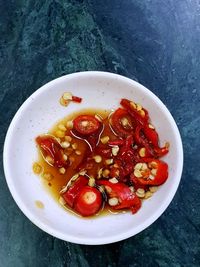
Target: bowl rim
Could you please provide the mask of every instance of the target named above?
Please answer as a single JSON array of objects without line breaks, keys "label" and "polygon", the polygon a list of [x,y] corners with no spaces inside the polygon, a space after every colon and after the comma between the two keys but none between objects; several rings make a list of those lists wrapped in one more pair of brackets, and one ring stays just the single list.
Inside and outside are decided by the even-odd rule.
[{"label": "bowl rim", "polygon": [[[84,71],[82,72],[77,72],[65,75],[50,81],[42,86],[29,96],[20,107],[14,116],[8,128],[7,133],[5,139],[3,151],[3,163],[5,178],[9,189],[12,196],[19,208],[30,221],[42,230],[47,233],[62,240],[78,244],[89,245],[97,245],[108,244],[123,240],[135,235],[142,231],[148,227],[156,221],[163,213],[167,208],[171,202],[178,188],[181,179],[183,167],[183,147],[180,133],[173,117],[170,112],[162,101],[152,92],[147,88],[141,84],[131,79],[115,73],[99,71]],[[26,107],[30,104],[33,97],[38,97],[44,90],[48,90],[49,85],[53,85],[67,77],[70,78],[76,77],[77,76],[89,76],[111,78],[116,79],[116,78],[122,81],[127,82],[138,88],[147,94],[151,97],[155,99],[159,106],[160,106],[167,117],[170,123],[173,128],[176,139],[178,150],[178,157],[179,161],[177,173],[177,178],[172,189],[170,193],[163,203],[155,213],[148,219],[143,223],[136,228],[125,231],[121,234],[115,235],[111,237],[87,238],[76,237],[72,235],[62,233],[48,226],[44,223],[37,217],[33,215],[20,199],[12,181],[12,178],[7,164],[8,160],[8,155],[7,151],[9,146],[9,142],[13,132],[15,128],[15,125],[18,120]]]}]

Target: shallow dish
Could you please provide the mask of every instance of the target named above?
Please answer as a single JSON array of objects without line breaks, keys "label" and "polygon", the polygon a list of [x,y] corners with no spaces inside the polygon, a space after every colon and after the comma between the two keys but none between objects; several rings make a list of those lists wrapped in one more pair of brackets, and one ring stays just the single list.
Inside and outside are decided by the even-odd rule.
[{"label": "shallow dish", "polygon": [[[180,182],[183,164],[183,152],[181,138],[177,127],[175,121],[166,107],[153,93],[139,83],[119,75],[103,72],[81,72],[64,76],[54,80],[43,86],[28,98],[20,108],[13,119],[8,130],[5,141],[3,158],[5,174],[8,186],[13,197],[19,207],[22,211],[33,223],[46,232],[58,238],[71,242],[81,244],[106,244],[122,240],[132,236],[142,231],[154,222],[165,210],[172,200]],[[163,158],[169,164],[169,178],[149,200],[144,201],[142,207],[137,214],[133,215],[130,212],[88,219],[83,219],[66,212],[53,198],[46,190],[40,179],[32,172],[32,165],[38,156],[34,140],[36,136],[47,131],[60,119],[73,112],[83,108],[94,108],[113,109],[119,106],[119,100],[124,97],[130,99],[142,104],[150,113],[150,117],[159,134],[162,145],[167,141],[170,143],[170,152]],[[80,105],[72,103],[67,107],[64,107],[59,104],[59,100],[64,91],[69,91],[73,94],[82,97],[83,101]],[[35,205],[36,201],[40,201],[44,206],[42,209]]]}]

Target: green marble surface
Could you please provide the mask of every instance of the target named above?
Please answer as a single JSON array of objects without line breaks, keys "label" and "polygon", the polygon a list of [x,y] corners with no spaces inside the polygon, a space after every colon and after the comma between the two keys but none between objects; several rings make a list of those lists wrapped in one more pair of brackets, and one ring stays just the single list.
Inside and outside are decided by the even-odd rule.
[{"label": "green marble surface", "polygon": [[[200,0],[194,0],[62,0],[58,1],[52,0],[0,0],[0,150],[0,267],[91,267],[115,267],[119,266],[132,267],[142,266],[181,267],[185,266],[192,267],[200,266],[200,133]],[[140,234],[126,240],[113,244],[102,246],[90,246],[76,245],[56,239],[41,231],[26,218],[15,204],[7,187],[3,171],[2,157],[3,145],[6,132],[12,118],[19,107],[27,97],[42,85],[51,80],[62,75],[83,70],[103,70],[121,74],[134,79],[145,85],[160,97],[170,110],[178,125],[182,136],[185,154],[184,167],[181,184],[172,203],[163,215],[151,226]]]}]

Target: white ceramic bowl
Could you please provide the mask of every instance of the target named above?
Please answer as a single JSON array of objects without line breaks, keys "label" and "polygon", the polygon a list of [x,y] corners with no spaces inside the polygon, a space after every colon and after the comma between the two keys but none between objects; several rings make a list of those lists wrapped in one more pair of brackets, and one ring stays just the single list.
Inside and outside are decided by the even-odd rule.
[{"label": "white ceramic bowl", "polygon": [[[181,138],[175,122],[165,105],[150,91],[140,84],[134,81],[119,75],[103,72],[80,72],[61,77],[50,82],[40,88],[27,99],[17,112],[11,123],[6,136],[4,148],[4,167],[7,184],[14,199],[21,210],[33,223],[46,232],[56,237],[70,242],[82,244],[103,244],[110,243],[122,240],[132,236],[142,231],[154,222],[165,210],[172,200],[180,182],[183,164],[183,152]],[[45,189],[39,177],[33,174],[32,169],[32,164],[37,158],[37,152],[34,140],[36,136],[49,130],[59,119],[76,110],[89,107],[110,109],[118,107],[120,99],[125,97],[131,99],[143,105],[149,112],[152,120],[159,134],[162,144],[166,141],[170,141],[170,151],[164,159],[169,164],[169,178],[150,199],[145,201],[137,214],[133,215],[131,213],[103,216],[93,219],[83,219],[75,216],[65,211],[53,198]],[[70,91],[75,95],[83,97],[83,101],[81,105],[71,103],[67,108],[63,107],[59,104],[59,99],[64,91]],[[40,201],[44,204],[44,209],[39,209],[35,204],[36,199]]]}]

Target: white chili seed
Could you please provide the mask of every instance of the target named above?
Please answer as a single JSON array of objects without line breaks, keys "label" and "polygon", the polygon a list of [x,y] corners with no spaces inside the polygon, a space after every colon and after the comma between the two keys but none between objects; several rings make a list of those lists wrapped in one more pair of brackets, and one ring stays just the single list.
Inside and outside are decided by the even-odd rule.
[{"label": "white chili seed", "polygon": [[65,141],[61,143],[62,148],[66,148],[70,147],[70,143],[67,141]]},{"label": "white chili seed", "polygon": [[65,92],[62,97],[63,97],[64,100],[72,100],[72,93],[70,92]]},{"label": "white chili seed", "polygon": [[63,158],[65,162],[66,161],[68,160],[68,156],[65,154],[63,154]]},{"label": "white chili seed", "polygon": [[99,155],[97,155],[92,158],[94,159],[96,163],[100,163],[102,161],[102,157]]},{"label": "white chili seed", "polygon": [[138,103],[137,102],[136,107],[137,111],[141,111],[142,110],[142,106]]},{"label": "white chili seed", "polygon": [[65,174],[66,171],[64,167],[60,168],[59,169],[59,173],[61,174]]},{"label": "white chili seed", "polygon": [[136,104],[135,103],[131,101],[130,104],[130,106],[134,109],[136,109]]},{"label": "white chili seed", "polygon": [[152,169],[151,172],[151,174],[155,176],[157,173],[157,169]]},{"label": "white chili seed", "polygon": [[143,198],[147,199],[149,198],[154,194],[152,192],[148,191],[145,193],[145,197]]},{"label": "white chili seed", "polygon": [[112,147],[112,154],[113,156],[117,156],[117,155],[119,151],[119,146],[116,146]]},{"label": "white chili seed", "polygon": [[158,190],[158,186],[152,186],[150,187],[149,188],[150,192],[154,193],[155,192]]},{"label": "white chili seed", "polygon": [[129,123],[128,119],[124,117],[121,119],[121,122],[124,127],[128,125]]},{"label": "white chili seed", "polygon": [[81,155],[81,151],[80,150],[76,150],[75,152],[77,155]]},{"label": "white chili seed", "polygon": [[59,101],[61,105],[66,107],[66,105],[67,107],[70,102],[69,100],[65,100],[62,96]]},{"label": "white chili seed", "polygon": [[135,177],[140,178],[142,177],[142,175],[140,171],[141,170],[135,169],[134,172]]},{"label": "white chili seed", "polygon": [[151,129],[155,129],[155,127],[151,124],[149,124],[149,128]]},{"label": "white chili seed", "polygon": [[90,177],[88,183],[89,186],[94,187],[95,183],[95,179],[92,177]]},{"label": "white chili seed", "polygon": [[139,155],[142,157],[145,157],[146,153],[146,149],[145,148],[141,148],[139,151]]},{"label": "white chili seed", "polygon": [[118,183],[118,181],[115,177],[110,179],[109,178],[109,182],[113,183],[114,184]]},{"label": "white chili seed", "polygon": [[155,179],[155,175],[154,177],[151,173],[148,178],[151,180],[154,180]]},{"label": "white chili seed", "polygon": [[72,146],[73,149],[76,150],[78,146],[77,143],[73,143]]},{"label": "white chili seed", "polygon": [[141,170],[143,165],[143,163],[137,163],[134,167],[135,170]]},{"label": "white chili seed", "polygon": [[119,202],[117,198],[116,197],[112,197],[114,198],[110,198],[108,201],[108,203],[110,206],[114,206],[118,205]]},{"label": "white chili seed", "polygon": [[80,175],[84,176],[87,172],[86,170],[82,170],[79,172],[79,176]]},{"label": "white chili seed", "polygon": [[109,136],[105,136],[100,139],[102,144],[104,144],[108,143],[109,139],[110,139]]},{"label": "white chili seed", "polygon": [[70,136],[65,136],[65,140],[68,142],[71,142],[72,141],[72,137]]},{"label": "white chili seed", "polygon": [[113,164],[113,159],[106,159],[105,162],[106,165],[110,165]]},{"label": "white chili seed", "polygon": [[87,127],[89,123],[88,121],[82,121],[81,124],[83,127]]},{"label": "white chili seed", "polygon": [[50,173],[46,172],[47,173],[43,173],[42,176],[45,180],[50,181],[55,177]]}]

